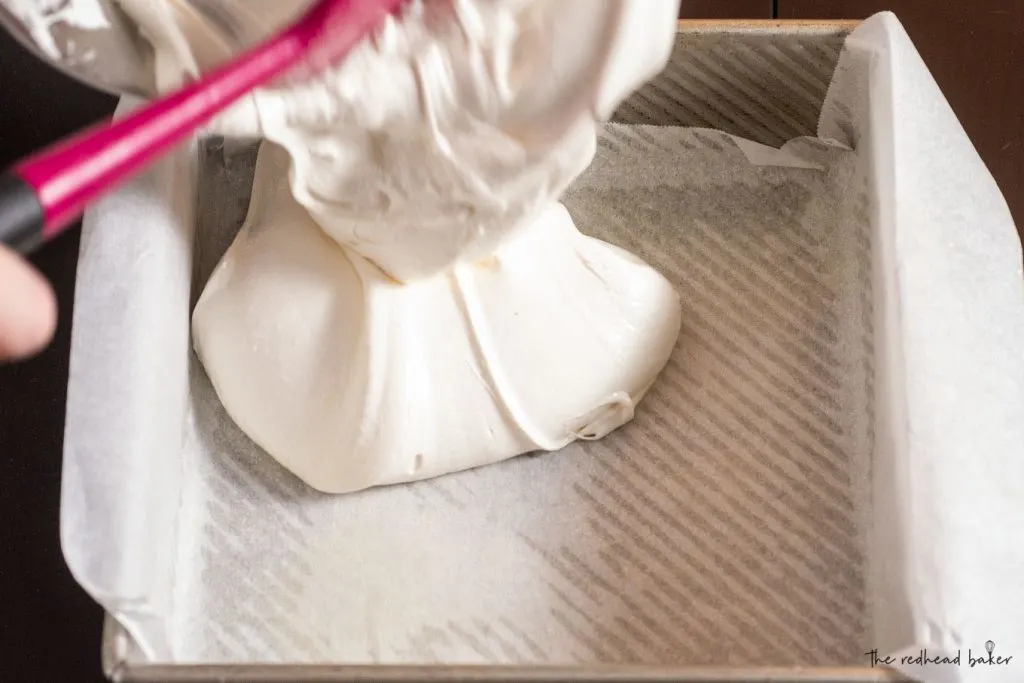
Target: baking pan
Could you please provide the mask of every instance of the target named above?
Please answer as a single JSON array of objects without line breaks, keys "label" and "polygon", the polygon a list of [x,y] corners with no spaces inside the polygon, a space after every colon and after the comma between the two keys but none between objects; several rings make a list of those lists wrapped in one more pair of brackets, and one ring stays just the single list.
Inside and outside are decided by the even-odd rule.
[{"label": "baking pan", "polygon": [[[147,663],[130,634],[108,617],[103,644],[105,672],[114,681],[597,680],[844,683],[906,679],[883,667],[870,667],[864,548],[856,483],[870,456],[873,427],[874,336],[871,281],[872,247],[866,207],[867,184],[850,176],[850,197],[803,201],[791,178],[830,167],[836,146],[808,140],[785,162],[769,154],[792,140],[817,135],[818,119],[846,39],[856,22],[680,22],[677,46],[667,71],[624,103],[603,135],[596,163],[565,199],[582,229],[632,248],[661,269],[676,269],[686,314],[708,325],[685,327],[681,346],[687,353],[674,387],[653,400],[655,417],[642,417],[608,448],[627,449],[673,414],[682,415],[694,401],[747,406],[733,417],[734,433],[701,432],[700,449],[684,439],[661,447],[688,451],[687,467],[736,449],[762,450],[763,462],[748,461],[735,491],[707,487],[708,504],[684,500],[674,514],[696,516],[753,504],[743,496],[791,489],[814,497],[820,507],[787,501],[752,514],[745,507],[727,524],[751,546],[744,553],[801,547],[805,556],[778,564],[779,576],[753,578],[749,595],[771,596],[772,586],[789,596],[779,604],[723,607],[738,623],[765,619],[763,630],[724,623],[715,633],[717,655],[701,654],[693,665],[679,652],[648,663],[613,653],[570,665],[515,663],[444,665],[343,663],[231,662],[225,650],[201,665]],[[756,176],[784,199],[752,194],[746,201],[765,201],[765,214],[783,225],[796,205],[807,212],[848,200],[851,223],[837,221],[834,233],[802,232],[794,221],[792,232],[734,228],[735,236],[695,231],[679,242],[634,244],[630,226],[640,224],[635,204],[654,212],[643,219],[648,230],[666,220],[665,193],[653,190],[675,152],[692,163],[721,154],[742,156],[767,169]],[[214,140],[200,145],[198,221],[200,234],[213,223],[241,223],[246,201],[224,201],[238,179],[224,177],[255,159],[247,149],[226,152]],[[729,532],[700,546],[709,558],[720,558],[721,579],[713,563],[679,580],[703,586],[709,608],[748,579],[729,573]],[[767,412],[744,389],[747,378],[761,372],[760,384],[780,373],[789,397]],[[197,240],[196,277],[200,284],[228,240],[223,235],[210,241]],[[603,653],[602,632],[613,642],[635,627],[596,626],[589,647]],[[689,193],[681,210],[693,224],[704,225],[699,193]],[[651,621],[649,637],[662,637],[661,651],[668,653],[673,619]],[[700,637],[700,623],[684,621],[673,636],[685,645]],[[635,175],[651,188],[627,184],[613,166],[629,162],[639,169]],[[590,494],[596,508],[621,495],[598,485]],[[708,368],[687,394],[686,367]],[[730,658],[788,661],[785,665],[732,664]],[[627,487],[654,481],[639,469],[635,480],[624,477]],[[247,452],[233,466],[244,468],[261,457]],[[204,381],[198,369],[191,381],[193,396]],[[853,401],[860,424],[841,409]],[[767,330],[789,336],[775,347]],[[784,267],[777,268],[769,258],[775,248]],[[820,287],[821,297],[808,295],[806,287]],[[666,533],[652,520],[648,533]],[[809,654],[805,666],[792,652]],[[646,507],[637,517],[655,519]],[[650,510],[667,502],[652,498]],[[585,453],[600,461],[602,450]],[[234,475],[224,469],[221,484]],[[608,578],[594,573],[596,584]]]}]

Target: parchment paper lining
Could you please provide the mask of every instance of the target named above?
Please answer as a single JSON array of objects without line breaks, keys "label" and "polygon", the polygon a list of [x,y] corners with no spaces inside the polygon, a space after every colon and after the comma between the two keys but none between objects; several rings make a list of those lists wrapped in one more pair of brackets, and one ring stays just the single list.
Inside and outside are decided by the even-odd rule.
[{"label": "parchment paper lining", "polygon": [[[419,484],[336,498],[314,493],[277,466],[231,423],[194,358],[179,557],[176,658],[199,661],[447,663],[851,664],[863,657],[866,629],[861,512],[871,442],[872,362],[869,224],[853,153],[812,139],[795,141],[780,152],[708,130],[608,125],[595,163],[567,195],[566,204],[584,232],[626,247],[671,278],[684,301],[684,327],[674,357],[633,424],[602,441]],[[244,218],[254,150],[228,150],[212,145],[202,151],[196,266],[202,282]]]}]

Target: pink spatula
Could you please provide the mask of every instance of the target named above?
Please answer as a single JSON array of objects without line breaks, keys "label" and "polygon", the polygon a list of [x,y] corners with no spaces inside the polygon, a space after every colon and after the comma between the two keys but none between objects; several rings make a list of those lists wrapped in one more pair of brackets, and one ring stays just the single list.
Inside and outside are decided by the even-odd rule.
[{"label": "pink spatula", "polygon": [[323,68],[343,58],[402,4],[403,0],[320,0],[299,20],[288,29],[196,83],[160,99],[114,124],[97,126],[21,161],[0,177],[0,241],[24,254],[58,235],[79,217],[87,204],[155,160],[252,89],[274,80],[308,59],[313,68]]}]

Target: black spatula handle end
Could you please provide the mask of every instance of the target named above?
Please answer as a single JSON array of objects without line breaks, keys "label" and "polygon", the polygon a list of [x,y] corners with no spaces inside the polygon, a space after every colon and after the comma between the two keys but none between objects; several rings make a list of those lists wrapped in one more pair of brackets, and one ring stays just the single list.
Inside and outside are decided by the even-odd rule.
[{"label": "black spatula handle end", "polygon": [[43,230],[46,214],[34,188],[15,173],[8,172],[0,175],[0,242],[8,247],[25,255],[35,250],[43,242]]}]

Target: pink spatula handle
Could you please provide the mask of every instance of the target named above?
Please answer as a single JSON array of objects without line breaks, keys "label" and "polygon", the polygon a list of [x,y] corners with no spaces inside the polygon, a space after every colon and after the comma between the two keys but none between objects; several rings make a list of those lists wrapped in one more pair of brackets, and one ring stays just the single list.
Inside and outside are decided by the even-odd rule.
[{"label": "pink spatula handle", "polygon": [[78,218],[88,202],[122,182],[165,153],[250,90],[271,81],[298,65],[305,57],[315,58],[312,68],[323,67],[342,58],[402,4],[402,0],[321,0],[289,29],[198,82],[169,95],[112,124],[98,126],[55,145],[17,164],[13,169],[0,178],[0,241],[26,252],[57,235]]}]

